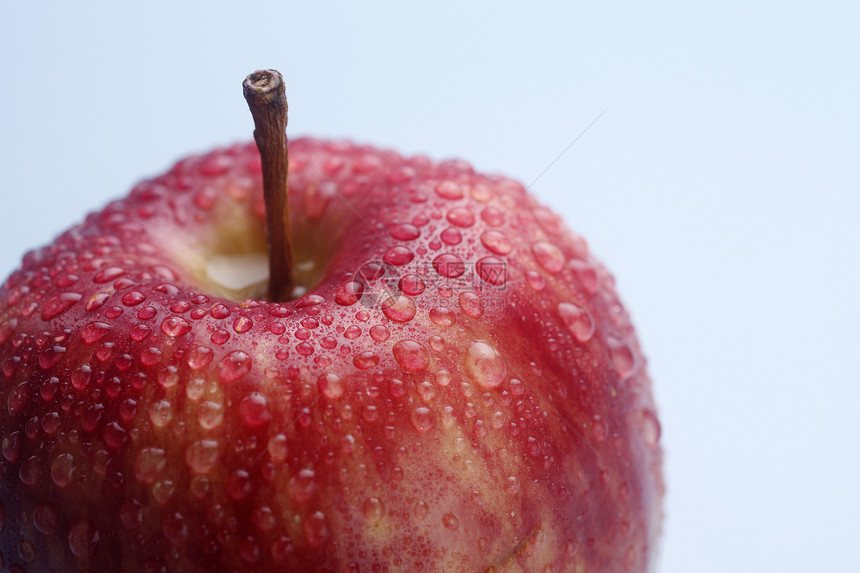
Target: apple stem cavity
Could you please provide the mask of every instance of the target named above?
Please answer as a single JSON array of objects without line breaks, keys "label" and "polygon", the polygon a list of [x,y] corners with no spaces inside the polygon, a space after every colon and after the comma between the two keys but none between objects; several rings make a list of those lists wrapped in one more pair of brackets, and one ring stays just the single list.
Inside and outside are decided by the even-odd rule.
[{"label": "apple stem cavity", "polygon": [[288,194],[287,176],[288,172],[288,150],[286,130],[288,119],[288,107],[282,75],[277,70],[258,70],[247,76],[243,83],[243,92],[255,123],[254,138],[261,157],[270,271],[268,295],[271,301],[279,302],[291,299],[295,287],[294,264]]}]

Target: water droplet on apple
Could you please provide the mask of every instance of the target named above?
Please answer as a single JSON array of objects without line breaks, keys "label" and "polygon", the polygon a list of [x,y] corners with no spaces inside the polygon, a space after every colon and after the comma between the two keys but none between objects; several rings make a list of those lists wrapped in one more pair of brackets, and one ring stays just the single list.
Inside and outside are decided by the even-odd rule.
[{"label": "water droplet on apple", "polygon": [[353,363],[355,367],[361,370],[366,370],[375,367],[379,361],[379,357],[371,351],[364,351],[355,356],[353,360]]},{"label": "water droplet on apple", "polygon": [[73,305],[81,299],[82,295],[78,293],[66,292],[47,300],[42,307],[41,316],[43,321],[47,321],[55,318],[69,309]]},{"label": "water droplet on apple", "polygon": [[69,453],[60,453],[54,460],[51,465],[51,478],[53,482],[57,487],[64,488],[71,484],[76,469],[74,457]]},{"label": "water droplet on apple", "polygon": [[594,415],[593,420],[593,430],[594,436],[596,441],[601,442],[605,440],[608,435],[608,424],[606,420],[599,415]]},{"label": "water droplet on apple", "polygon": [[361,336],[362,332],[361,328],[356,325],[349,325],[344,332],[344,337],[350,340],[358,339]]},{"label": "water droplet on apple", "polygon": [[288,485],[288,491],[292,500],[297,503],[303,503],[307,501],[313,496],[316,491],[315,473],[313,469],[308,468],[304,468],[290,478]]},{"label": "water droplet on apple", "polygon": [[151,484],[155,482],[159,473],[167,466],[167,459],[165,451],[159,448],[144,448],[139,453],[135,460],[134,467],[135,476],[140,483],[145,484]]},{"label": "water droplet on apple", "polygon": [[571,303],[563,302],[558,304],[558,311],[567,328],[579,342],[584,343],[591,339],[595,330],[595,325],[593,319],[587,310]]},{"label": "water droplet on apple", "polygon": [[404,223],[393,226],[390,232],[391,236],[397,240],[408,241],[414,240],[420,236],[420,230],[413,225],[407,223]]},{"label": "water droplet on apple", "polygon": [[465,208],[459,207],[449,210],[446,216],[447,220],[454,225],[461,227],[471,227],[475,222],[475,218],[473,214]]},{"label": "water droplet on apple", "polygon": [[409,297],[401,295],[398,295],[387,298],[382,304],[382,310],[384,315],[392,321],[401,323],[408,322],[415,316],[416,308],[413,302]]},{"label": "water droplet on apple", "polygon": [[436,395],[436,389],[433,384],[427,381],[423,381],[417,385],[417,389],[419,394],[423,401],[427,403],[431,402],[435,399]]},{"label": "water droplet on apple", "polygon": [[321,547],[329,538],[331,534],[327,525],[325,516],[321,511],[317,511],[306,520],[304,526],[304,533],[308,544],[314,547]]},{"label": "water droplet on apple", "polygon": [[383,325],[375,325],[369,331],[371,336],[375,341],[379,342],[383,342],[387,340],[390,336],[390,332],[388,328]]},{"label": "water droplet on apple", "polygon": [[142,293],[138,291],[129,291],[124,294],[121,298],[123,305],[130,307],[135,306],[140,304],[146,300],[146,296]]},{"label": "water droplet on apple", "polygon": [[149,418],[155,427],[160,428],[166,427],[173,420],[173,413],[172,404],[167,400],[163,399],[154,402],[150,407],[148,412]]},{"label": "water droplet on apple", "polygon": [[478,260],[476,264],[476,270],[481,279],[488,283],[497,286],[504,284],[507,278],[507,266],[505,262],[497,257],[487,256]]},{"label": "water droplet on apple", "polygon": [[568,263],[568,267],[572,270],[576,278],[580,283],[588,294],[592,294],[596,293],[599,285],[597,274],[593,267],[586,262],[581,260],[573,259]]},{"label": "water droplet on apple", "polygon": [[635,356],[630,346],[625,342],[616,338],[610,337],[608,340],[609,351],[613,366],[618,375],[623,379],[630,377],[634,371],[636,366]]},{"label": "water droplet on apple", "polygon": [[436,257],[432,263],[435,270],[441,275],[450,278],[455,278],[465,274],[465,265],[461,259],[455,255],[448,253],[443,253]]},{"label": "water droplet on apple", "polygon": [[273,462],[280,463],[285,462],[288,452],[287,437],[283,434],[277,434],[270,439],[267,445],[267,450]]},{"label": "water droplet on apple", "polygon": [[429,364],[429,356],[427,350],[419,343],[413,340],[400,340],[392,348],[395,359],[405,370],[414,371],[418,371],[425,370]]},{"label": "water droplet on apple", "polygon": [[366,520],[371,524],[379,522],[385,516],[385,506],[382,500],[377,497],[371,497],[366,499],[362,507],[362,512]]},{"label": "water droplet on apple", "polygon": [[500,385],[506,376],[506,364],[504,360],[494,347],[483,341],[473,341],[467,350],[464,361],[466,370],[470,377],[483,387],[491,389]]},{"label": "water droplet on apple", "polygon": [[458,303],[460,308],[465,315],[471,318],[479,318],[483,313],[483,307],[479,297],[476,293],[469,291],[464,291],[459,294],[458,299]]},{"label": "water droplet on apple", "polygon": [[246,375],[251,369],[252,363],[252,359],[247,353],[238,350],[230,353],[219,362],[217,369],[217,376],[223,382],[228,383],[232,383]]},{"label": "water droplet on apple", "polygon": [[130,338],[135,341],[139,342],[144,340],[151,334],[152,330],[148,325],[144,324],[140,324],[133,326],[129,333]]},{"label": "water droplet on apple", "polygon": [[220,403],[212,401],[205,401],[200,406],[198,410],[198,422],[203,429],[210,430],[219,426],[223,422],[224,410],[223,406]]},{"label": "water droplet on apple", "polygon": [[184,543],[188,536],[188,526],[184,517],[179,512],[174,512],[166,515],[162,523],[162,531],[169,542],[178,545]]},{"label": "water droplet on apple", "polygon": [[260,392],[251,392],[241,400],[239,409],[242,419],[247,427],[254,429],[259,428],[267,424],[273,419],[269,409],[267,396]]},{"label": "water droplet on apple", "polygon": [[93,556],[100,540],[100,533],[94,524],[86,518],[80,518],[70,528],[68,536],[68,542],[69,548],[73,555],[82,559],[88,559]]},{"label": "water droplet on apple", "polygon": [[164,319],[161,324],[161,330],[166,335],[173,338],[178,338],[190,332],[192,326],[184,319],[177,316],[172,316]]},{"label": "water droplet on apple", "polygon": [[140,362],[145,366],[154,366],[160,363],[162,356],[161,350],[155,347],[149,347],[140,352]]},{"label": "water droplet on apple", "polygon": [[60,522],[60,516],[58,512],[51,504],[40,502],[35,504],[33,511],[33,524],[36,529],[42,533],[48,535],[53,535],[58,530]]},{"label": "water droplet on apple", "polygon": [[504,222],[504,212],[497,208],[492,206],[489,206],[482,210],[481,215],[482,220],[491,226],[496,227],[501,226]]},{"label": "water droplet on apple", "polygon": [[480,237],[481,242],[485,248],[486,248],[496,255],[506,255],[510,253],[512,249],[511,242],[505,234],[497,230],[487,230]]},{"label": "water droplet on apple", "polygon": [[506,485],[505,488],[508,493],[512,495],[516,495],[520,490],[520,483],[519,479],[515,476],[509,476],[506,481]]},{"label": "water droplet on apple", "polygon": [[642,409],[642,432],[646,445],[652,449],[656,447],[661,436],[661,426],[655,413],[649,409]]},{"label": "water droplet on apple", "polygon": [[440,238],[442,241],[444,243],[451,246],[459,244],[462,240],[462,235],[459,230],[453,227],[449,227],[442,231]]},{"label": "water droplet on apple", "polygon": [[338,375],[331,373],[327,373],[319,376],[317,381],[318,387],[325,397],[334,400],[339,398],[345,393],[345,384]]},{"label": "water droplet on apple", "polygon": [[442,523],[445,528],[449,530],[455,530],[459,529],[460,521],[458,517],[454,514],[449,512],[442,515]]},{"label": "water droplet on apple", "polygon": [[420,406],[413,409],[410,417],[413,427],[418,431],[422,433],[429,431],[435,424],[435,419],[431,410],[424,406]]},{"label": "water droplet on apple", "polygon": [[144,517],[142,504],[134,498],[123,503],[119,511],[120,519],[126,529],[133,530],[138,529],[143,523]]},{"label": "water droplet on apple", "polygon": [[240,501],[250,495],[253,490],[253,484],[250,475],[248,471],[240,468],[233,471],[227,476],[226,485],[226,493],[235,501]]},{"label": "water droplet on apple", "polygon": [[399,280],[398,287],[400,291],[407,295],[414,296],[421,294],[426,288],[425,282],[418,276],[414,274],[409,274],[404,276]]},{"label": "water droplet on apple", "polygon": [[539,273],[532,270],[528,270],[525,274],[528,284],[534,290],[539,292],[543,290],[546,285],[544,277]]},{"label": "water droplet on apple", "polygon": [[102,269],[94,275],[92,279],[94,283],[101,284],[112,281],[125,274],[125,270],[118,267],[107,267]]},{"label": "water droplet on apple", "polygon": [[439,197],[450,200],[457,200],[463,198],[464,194],[463,186],[455,181],[446,180],[436,184],[435,191]]},{"label": "water droplet on apple", "polygon": [[564,268],[565,258],[561,250],[553,244],[546,242],[538,242],[532,245],[532,251],[535,258],[542,267],[553,274],[560,272]]},{"label": "water droplet on apple", "polygon": [[354,281],[348,281],[340,286],[335,293],[335,302],[341,306],[349,306],[356,303],[362,296],[364,291],[364,286],[362,282]]},{"label": "water droplet on apple", "polygon": [[70,379],[73,387],[78,390],[81,391],[85,390],[89,384],[92,376],[92,369],[87,365],[80,365],[72,371]]},{"label": "water droplet on apple", "polygon": [[218,441],[210,439],[202,439],[194,442],[186,448],[185,456],[186,462],[191,470],[198,474],[204,475],[214,468],[219,459],[220,453],[220,445]]},{"label": "water droplet on apple", "polygon": [[271,531],[277,524],[277,519],[272,509],[267,506],[261,506],[254,509],[252,513],[252,520],[256,527],[262,531]]},{"label": "water droplet on apple", "polygon": [[429,315],[432,321],[439,326],[449,327],[455,324],[456,320],[454,312],[444,306],[437,306],[430,310]]},{"label": "water droplet on apple", "polygon": [[382,259],[386,263],[396,266],[400,266],[410,263],[414,258],[414,253],[406,247],[401,245],[396,246],[391,248],[384,254]]}]

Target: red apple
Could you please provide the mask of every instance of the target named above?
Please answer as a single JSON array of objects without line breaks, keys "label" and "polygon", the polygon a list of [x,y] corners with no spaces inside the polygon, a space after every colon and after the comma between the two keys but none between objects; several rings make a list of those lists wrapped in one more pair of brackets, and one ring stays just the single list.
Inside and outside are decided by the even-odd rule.
[{"label": "red apple", "polygon": [[43,248],[28,253],[0,290],[0,481],[0,555],[7,571],[336,572],[641,572],[653,570],[660,526],[662,493],[660,429],[639,344],[610,275],[579,238],[514,180],[476,173],[463,161],[441,162],[344,142],[298,139],[289,143],[289,212],[276,206],[286,167],[284,123],[256,110],[257,134],[265,160],[251,143],[184,159],[165,174],[137,185],[126,198],[111,203]]}]

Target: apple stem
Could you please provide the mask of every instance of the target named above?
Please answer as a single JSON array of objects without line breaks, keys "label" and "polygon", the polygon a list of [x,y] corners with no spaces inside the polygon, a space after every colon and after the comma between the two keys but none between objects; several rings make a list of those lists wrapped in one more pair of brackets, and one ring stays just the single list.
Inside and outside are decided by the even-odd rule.
[{"label": "apple stem", "polygon": [[278,302],[291,299],[295,284],[293,255],[287,179],[288,169],[288,149],[286,131],[288,119],[288,109],[282,75],[277,70],[259,70],[247,76],[243,83],[243,92],[255,124],[254,137],[261,157],[270,271],[269,282],[269,299]]}]

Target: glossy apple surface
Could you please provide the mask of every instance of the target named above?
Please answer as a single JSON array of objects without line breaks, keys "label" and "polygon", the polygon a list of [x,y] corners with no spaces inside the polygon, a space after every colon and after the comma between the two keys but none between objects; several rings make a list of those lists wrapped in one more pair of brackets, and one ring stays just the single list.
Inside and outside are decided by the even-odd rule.
[{"label": "glossy apple surface", "polygon": [[30,252],[0,290],[0,481],[0,555],[9,571],[218,571],[637,572],[652,571],[660,528],[662,494],[660,429],[640,347],[610,275],[579,238],[514,180],[478,174],[462,161],[437,162],[347,143],[302,139],[291,142],[289,183],[298,281],[307,291],[294,301],[264,301],[266,243],[259,154],[251,143],[183,160],[165,175],[138,184],[127,198],[111,203],[43,248]]}]

